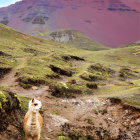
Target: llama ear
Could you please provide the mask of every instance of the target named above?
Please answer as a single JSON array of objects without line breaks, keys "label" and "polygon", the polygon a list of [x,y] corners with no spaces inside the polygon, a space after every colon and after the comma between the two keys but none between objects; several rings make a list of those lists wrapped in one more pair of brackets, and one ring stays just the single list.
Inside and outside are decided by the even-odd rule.
[{"label": "llama ear", "polygon": [[34,97],[32,100],[32,104],[34,101]]}]

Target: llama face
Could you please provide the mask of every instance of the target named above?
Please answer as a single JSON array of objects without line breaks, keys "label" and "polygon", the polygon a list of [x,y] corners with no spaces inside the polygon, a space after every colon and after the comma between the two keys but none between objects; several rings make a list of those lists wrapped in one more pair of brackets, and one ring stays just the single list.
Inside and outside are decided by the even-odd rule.
[{"label": "llama face", "polygon": [[39,100],[32,98],[34,99],[30,100],[29,105],[29,110],[30,110],[34,112],[40,111],[38,110],[43,107],[42,106],[42,105],[40,101]]}]

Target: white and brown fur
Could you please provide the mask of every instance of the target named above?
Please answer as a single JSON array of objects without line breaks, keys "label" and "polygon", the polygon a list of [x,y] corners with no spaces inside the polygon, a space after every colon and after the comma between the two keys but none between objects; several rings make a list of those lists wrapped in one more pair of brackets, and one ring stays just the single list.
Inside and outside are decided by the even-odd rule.
[{"label": "white and brown fur", "polygon": [[39,112],[39,110],[42,106],[41,102],[38,100],[33,98],[29,103],[29,106],[28,111],[25,116],[24,121],[24,127],[25,135],[27,140],[39,140],[40,138],[41,129],[43,120]]}]

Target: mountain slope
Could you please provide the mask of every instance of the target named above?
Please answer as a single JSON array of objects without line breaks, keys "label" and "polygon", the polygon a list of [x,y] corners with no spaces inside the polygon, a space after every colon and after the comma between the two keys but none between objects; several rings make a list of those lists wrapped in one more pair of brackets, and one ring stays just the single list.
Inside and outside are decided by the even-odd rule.
[{"label": "mountain slope", "polygon": [[[88,51],[66,46],[62,44],[50,41],[45,40],[18,32],[4,25],[0,24],[0,78],[4,77],[5,74],[11,71],[15,72],[15,77],[14,77],[23,88],[30,88],[34,85],[38,86],[43,84],[50,85],[50,90],[54,96],[61,97],[70,96],[74,96],[77,94],[87,94],[97,93],[98,96],[109,97],[116,97],[121,99],[126,103],[133,106],[138,107],[140,106],[139,101],[140,74],[140,61],[138,61],[140,58],[140,46],[122,48],[100,51]],[[97,90],[91,88],[97,88],[98,86],[102,87]],[[116,92],[116,87],[117,89],[117,95]]]},{"label": "mountain slope", "polygon": [[[50,139],[54,140],[59,139],[99,139],[135,139],[139,138],[139,121],[140,114],[139,110],[140,106],[140,60],[140,46],[136,46],[98,51],[90,51],[69,47],[63,44],[45,40],[16,31],[4,25],[0,24],[0,102],[0,113],[1,117],[0,122],[2,127],[0,129],[0,139],[13,139],[17,138],[20,140],[24,140],[24,135],[22,127],[22,122],[25,111],[27,111],[29,99],[24,97],[34,97],[42,101],[43,107],[43,126],[41,136],[41,140],[46,139]],[[23,97],[18,98],[16,93]],[[2,86],[8,89],[8,91],[1,87]],[[9,90],[13,92],[8,92]]]},{"label": "mountain slope", "polygon": [[[86,0],[88,1],[80,0],[76,1],[72,0],[57,0],[59,1],[53,0],[23,0],[15,4],[5,8],[0,8],[0,21],[3,23],[20,31],[35,35],[37,30],[42,31],[46,30],[67,29],[71,29],[78,30],[82,32],[98,42],[107,46],[115,47],[134,42],[140,39],[140,34],[139,21],[140,15],[138,7],[140,3],[138,1],[110,0]],[[25,28],[26,25],[26,30]]]},{"label": "mountain slope", "polygon": [[39,36],[48,40],[51,40],[57,42],[63,43],[67,45],[82,49],[95,51],[100,50],[104,50],[109,49],[109,48],[102,45],[94,41],[90,38],[84,34],[78,31],[69,29],[65,29],[67,30],[60,30],[49,32],[50,31],[46,32],[48,31],[41,32],[37,31],[37,32],[39,35]]}]

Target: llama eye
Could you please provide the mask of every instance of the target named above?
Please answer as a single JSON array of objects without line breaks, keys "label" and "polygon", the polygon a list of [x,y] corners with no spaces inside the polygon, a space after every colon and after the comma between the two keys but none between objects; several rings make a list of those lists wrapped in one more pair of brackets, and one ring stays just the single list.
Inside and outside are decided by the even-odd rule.
[{"label": "llama eye", "polygon": [[36,103],[33,105],[37,106],[39,104]]}]

